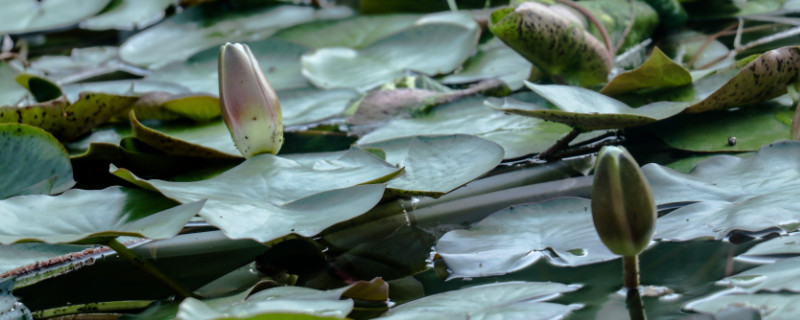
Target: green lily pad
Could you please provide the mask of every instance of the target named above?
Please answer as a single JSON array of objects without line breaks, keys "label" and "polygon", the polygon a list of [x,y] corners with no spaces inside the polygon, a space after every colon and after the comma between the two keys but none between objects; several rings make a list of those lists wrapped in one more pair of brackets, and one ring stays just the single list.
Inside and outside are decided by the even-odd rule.
[{"label": "green lily pad", "polygon": [[[302,76],[299,57],[310,48],[279,39],[269,38],[264,40],[251,42],[245,42],[250,48],[273,88],[277,90],[292,88],[307,87],[309,82]],[[191,88],[191,92],[204,93],[214,95],[219,95],[218,73],[218,62],[219,48],[213,47],[195,54],[185,61],[175,62],[153,71],[146,79],[156,81],[170,82]]]},{"label": "green lily pad", "polygon": [[686,109],[686,113],[696,113],[731,108],[765,101],[784,94],[787,92],[786,86],[797,80],[800,69],[800,47],[783,47],[766,52],[746,65],[731,79],[715,91],[700,101],[691,105]]},{"label": "green lily pad", "polygon": [[2,315],[4,319],[11,319],[32,320],[33,318],[29,309],[19,301],[12,293],[14,288],[15,278],[10,278],[0,279],[0,315]]},{"label": "green lily pad", "polygon": [[183,94],[187,94],[191,92],[187,87],[180,85],[168,82],[149,80],[115,80],[111,81],[85,82],[65,85],[61,88],[69,101],[74,101],[78,100],[81,92],[97,92],[107,94],[137,96],[152,92],[162,92],[176,95]]},{"label": "green lily pad", "polygon": [[216,20],[206,18],[200,7],[190,8],[160,23],[154,27],[138,33],[127,40],[120,46],[120,58],[131,63],[155,69],[173,62],[183,61],[200,51],[228,42],[252,41],[267,38],[279,29],[318,19],[331,19],[347,17],[353,12],[343,7],[336,7],[318,10],[309,7],[291,6],[278,6],[244,12],[230,12],[224,19]]},{"label": "green lily pad", "polygon": [[203,201],[197,201],[178,206],[172,201],[152,192],[118,187],[110,187],[102,190],[69,190],[58,196],[40,195],[26,195],[0,200],[0,218],[7,222],[0,227],[0,243],[7,244],[22,242],[71,243],[78,242],[97,242],[101,243],[107,239],[125,235],[155,239],[167,239],[177,234],[183,227],[203,206]]},{"label": "green lily pad", "polygon": [[112,6],[106,8],[103,12],[80,23],[80,27],[84,29],[95,30],[115,29],[132,31],[138,29],[143,29],[158,22],[165,16],[166,10],[169,6],[174,4],[175,0],[122,0],[120,1],[115,1]]},{"label": "green lily pad", "polygon": [[18,71],[14,69],[7,63],[0,61],[0,93],[0,106],[16,105],[26,97],[29,93],[25,88],[15,81],[15,79],[19,73]]},{"label": "green lily pad", "polygon": [[800,238],[797,238],[800,234],[796,233],[793,233],[787,236],[782,236],[765,241],[758,244],[739,256],[742,257],[768,256],[771,255],[793,255],[800,254]]},{"label": "green lily pad", "polygon": [[62,96],[63,94],[60,87],[59,87],[48,79],[29,74],[20,74],[15,79],[15,81],[28,90],[36,102],[43,102],[56,99]]},{"label": "green lily pad", "polygon": [[553,264],[563,266],[579,266],[618,258],[602,244],[592,222],[590,200],[581,198],[558,198],[537,203],[516,205],[497,212],[466,229],[450,231],[440,238],[434,250],[443,258],[452,272],[451,277],[468,277],[498,275],[520,270],[535,263],[541,258],[546,258]]},{"label": "green lily pad", "polygon": [[[465,98],[456,102],[437,106],[427,113],[410,118],[397,118],[374,131],[361,137],[357,144],[362,145],[404,137],[420,135],[471,134],[500,144],[504,149],[506,159],[520,157],[529,154],[543,151],[572,129],[568,126],[529,117],[505,114],[485,107],[483,103],[485,98],[476,97],[474,98]],[[587,139],[588,135],[581,135],[578,140]]]},{"label": "green lily pad", "polygon": [[0,123],[22,123],[42,128],[61,140],[69,141],[78,137],[100,124],[130,108],[137,98],[130,96],[122,96],[97,93],[83,93],[77,101],[69,106],[64,99],[59,99],[24,107],[0,107]]},{"label": "green lily pad", "polygon": [[221,110],[219,98],[207,95],[188,95],[184,96],[175,97],[162,103],[161,107],[168,111],[189,119],[200,122],[212,120],[221,117]]},{"label": "green lily pad", "polygon": [[336,47],[361,48],[390,35],[412,26],[419,21],[421,15],[407,14],[385,14],[383,15],[360,15],[345,19],[328,21],[315,21],[284,29],[275,34],[274,37],[300,44],[306,47],[317,49],[329,47]]},{"label": "green lily pad", "polygon": [[688,103],[678,102],[656,102],[637,108],[632,108],[622,102],[588,89],[573,86],[555,85],[538,85],[525,81],[526,86],[556,106],[558,109],[548,108],[546,104],[542,103],[537,104],[527,103],[508,98],[501,103],[499,99],[493,99],[487,100],[487,104],[499,110],[561,123],[585,130],[615,129],[648,124],[676,115],[685,109]]},{"label": "green lily pad", "polygon": [[427,296],[392,308],[383,316],[376,319],[487,319],[491,318],[508,319],[552,319],[565,317],[574,310],[580,309],[582,305],[563,305],[554,303],[542,302],[558,297],[562,293],[574,291],[580,288],[580,285],[567,285],[551,282],[503,282],[471,287]]},{"label": "green lily pad", "polygon": [[0,13],[0,34],[11,34],[35,32],[66,27],[75,24],[84,19],[92,16],[101,11],[111,0],[84,0],[77,4],[73,1],[67,0],[29,1],[25,1],[3,0],[0,5],[3,9]]},{"label": "green lily pad", "polygon": [[[145,75],[142,71],[125,65],[120,62],[118,58],[118,48],[110,46],[97,46],[99,47],[75,48],[72,49],[69,56],[64,55],[44,56],[36,58],[25,71],[31,73],[41,76],[45,76],[49,79],[59,84],[72,83],[110,74],[114,72],[121,71],[141,76]],[[93,83],[86,85],[96,85]],[[89,91],[98,91],[96,90],[86,90]]]},{"label": "green lily pad", "polygon": [[657,47],[653,49],[649,58],[640,66],[634,70],[621,73],[612,79],[599,93],[611,96],[631,91],[647,88],[672,87],[687,85],[692,83],[692,77],[688,70],[673,61],[668,57]]},{"label": "green lily pad", "polygon": [[381,198],[386,186],[382,184],[358,185],[379,181],[384,181],[398,173],[398,169],[360,149],[351,149],[350,151],[320,155],[311,154],[309,161],[298,161],[267,154],[256,156],[213,178],[194,182],[174,182],[159,180],[140,180],[124,169],[117,170],[113,173],[142,186],[159,191],[168,197],[183,203],[209,199],[199,214],[208,222],[222,229],[228,237],[235,239],[251,238],[261,242],[267,242],[293,233],[305,236],[311,236],[336,223],[356,217],[373,207]]},{"label": "green lily pad", "polygon": [[760,294],[734,294],[716,295],[698,300],[693,301],[686,305],[684,309],[698,312],[716,314],[734,308],[745,308],[757,310],[761,317],[757,319],[772,320],[784,319],[789,320],[796,318],[797,312],[797,304],[800,300],[800,296],[788,294],[770,293],[764,293]]},{"label": "green lily pad", "polygon": [[316,122],[343,114],[348,107],[357,99],[362,95],[355,90],[347,89],[321,90],[310,88],[299,88],[301,89],[280,90],[277,94],[281,102],[283,121],[284,125],[302,125]]},{"label": "green lily pad", "polygon": [[[168,155],[190,156],[194,157],[211,158],[239,158],[240,154],[233,154],[183,140],[171,136],[145,126],[141,123],[132,112],[130,117],[132,132],[134,137],[146,143],[150,146]],[[228,135],[228,143],[233,143]],[[224,132],[218,132],[223,135],[227,130]]]},{"label": "green lily pad", "polygon": [[65,149],[55,137],[41,129],[23,124],[9,124],[0,124],[0,147],[3,151],[0,155],[0,182],[0,199],[6,198],[17,195],[32,194],[58,194],[72,187],[75,183],[69,157]]},{"label": "green lily pad", "polygon": [[[388,182],[388,187],[402,193],[413,194],[423,194],[433,196],[439,196],[449,192],[477,178],[496,167],[501,161],[503,157],[503,148],[493,142],[470,135],[448,135],[446,136],[421,136],[391,140],[362,146],[362,147],[382,149],[386,154],[386,161],[404,169],[399,175]],[[467,163],[463,159],[470,159]]]},{"label": "green lily pad", "polygon": [[508,7],[498,9],[491,14],[488,28],[500,39],[546,73],[554,77],[563,79],[568,84],[584,86],[592,86],[606,82],[609,73],[613,65],[613,56],[603,44],[588,32],[583,29],[581,25],[552,10],[543,4],[535,2],[525,2],[514,8]]},{"label": "green lily pad", "polygon": [[732,286],[745,292],[754,293],[760,291],[768,291],[773,292],[788,291],[796,293],[800,291],[800,271],[797,267],[800,257],[794,257],[781,260],[774,263],[762,265],[757,267],[723,279],[717,282],[718,285]]},{"label": "green lily pad", "polygon": [[533,65],[516,52],[495,38],[488,43],[481,45],[477,53],[464,63],[461,69],[455,73],[442,78],[442,82],[446,84],[457,84],[475,82],[491,78],[497,78],[506,83],[511,90],[519,90],[523,85],[523,81],[528,79],[532,72]]},{"label": "green lily pad", "polygon": [[366,91],[405,75],[407,70],[411,70],[430,75],[449,73],[462,64],[469,56],[478,40],[479,28],[469,13],[460,12],[442,14],[418,23],[413,27],[374,42],[360,50],[339,47],[319,49],[312,53],[304,55],[301,60],[303,73],[315,86],[328,89],[333,88],[354,88],[361,91]]}]

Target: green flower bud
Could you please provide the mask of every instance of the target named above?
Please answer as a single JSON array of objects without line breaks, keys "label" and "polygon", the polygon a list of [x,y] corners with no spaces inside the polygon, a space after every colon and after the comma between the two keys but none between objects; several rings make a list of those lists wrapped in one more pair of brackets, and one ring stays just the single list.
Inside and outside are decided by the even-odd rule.
[{"label": "green flower bud", "polygon": [[649,243],[654,230],[657,216],[653,195],[648,182],[634,159],[623,147],[607,146],[600,151],[596,165],[591,198],[592,214],[595,227],[602,241],[613,253],[624,256],[637,256]]},{"label": "green flower bud", "polygon": [[260,66],[247,45],[227,43],[221,47],[219,57],[219,82],[220,100],[223,118],[231,134],[236,146],[246,159],[258,154],[265,153],[277,154],[283,143],[283,130],[281,109],[279,100],[274,90],[266,78]]}]

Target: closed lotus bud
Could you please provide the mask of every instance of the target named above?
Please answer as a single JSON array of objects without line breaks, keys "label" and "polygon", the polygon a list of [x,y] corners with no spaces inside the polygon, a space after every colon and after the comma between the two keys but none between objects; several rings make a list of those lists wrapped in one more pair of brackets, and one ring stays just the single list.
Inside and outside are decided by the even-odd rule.
[{"label": "closed lotus bud", "polygon": [[231,134],[236,146],[246,159],[258,154],[265,153],[277,154],[283,143],[283,130],[281,109],[279,100],[274,90],[266,78],[260,66],[247,45],[227,43],[221,47],[219,57],[219,82],[220,100],[223,118]]},{"label": "closed lotus bud", "polygon": [[630,154],[623,147],[607,146],[600,151],[596,165],[591,198],[592,215],[595,227],[602,241],[613,253],[624,256],[636,256],[649,244],[653,233],[657,216],[656,209],[651,189],[639,166]]}]

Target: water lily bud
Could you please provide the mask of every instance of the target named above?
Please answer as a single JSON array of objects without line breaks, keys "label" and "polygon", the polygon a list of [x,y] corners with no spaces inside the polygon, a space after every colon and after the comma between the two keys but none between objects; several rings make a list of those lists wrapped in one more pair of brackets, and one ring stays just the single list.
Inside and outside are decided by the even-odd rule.
[{"label": "water lily bud", "polygon": [[600,151],[596,165],[591,200],[593,222],[602,241],[613,253],[624,256],[637,256],[649,243],[653,234],[657,215],[653,196],[648,182],[634,159],[623,147],[607,146]]},{"label": "water lily bud", "polygon": [[283,130],[281,109],[279,100],[274,90],[266,78],[260,66],[247,45],[227,43],[221,47],[219,57],[219,82],[220,100],[223,118],[231,134],[236,146],[246,159],[258,154],[265,153],[277,154],[283,143]]}]

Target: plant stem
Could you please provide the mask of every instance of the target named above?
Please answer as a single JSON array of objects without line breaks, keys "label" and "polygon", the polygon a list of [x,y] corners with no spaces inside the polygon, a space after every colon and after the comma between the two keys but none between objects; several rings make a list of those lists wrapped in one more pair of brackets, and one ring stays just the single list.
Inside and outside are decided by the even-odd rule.
[{"label": "plant stem", "polygon": [[148,273],[157,279],[181,297],[191,297],[198,298],[200,297],[184,287],[165,274],[157,267],[155,265],[139,256],[124,245],[115,239],[106,244],[121,256]]},{"label": "plant stem", "polygon": [[623,264],[623,271],[624,287],[630,290],[637,290],[639,285],[639,273],[638,256],[623,256],[622,260]]},{"label": "plant stem", "polygon": [[58,316],[73,315],[83,313],[115,312],[116,311],[134,310],[143,309],[150,305],[154,301],[146,300],[132,300],[128,301],[116,301],[92,303],[66,306],[38,311],[31,314],[37,319],[44,318],[49,318]]},{"label": "plant stem", "polygon": [[552,146],[539,154],[538,158],[543,160],[547,160],[552,154],[566,148],[572,140],[573,141],[580,133],[582,131],[576,128],[569,132],[566,136],[559,140]]},{"label": "plant stem", "polygon": [[629,288],[626,297],[626,304],[629,312],[629,316],[631,320],[646,320],[642,299],[638,288]]},{"label": "plant stem", "polygon": [[606,29],[602,23],[589,11],[585,8],[579,4],[571,0],[555,0],[558,2],[568,6],[578,11],[589,19],[592,24],[596,27],[601,34],[605,45],[610,56],[613,58],[615,54],[615,50],[612,44],[608,33]]}]

